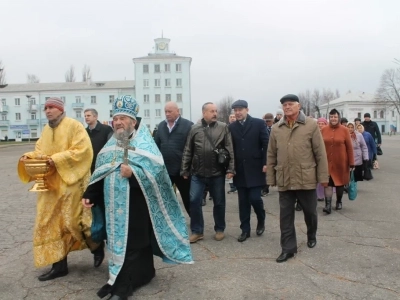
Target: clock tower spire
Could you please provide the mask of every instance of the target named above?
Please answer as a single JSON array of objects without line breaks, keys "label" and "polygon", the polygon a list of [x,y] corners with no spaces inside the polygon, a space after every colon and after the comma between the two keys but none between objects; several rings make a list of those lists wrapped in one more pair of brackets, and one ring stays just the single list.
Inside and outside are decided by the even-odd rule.
[{"label": "clock tower spire", "polygon": [[170,39],[166,38],[163,37],[163,31],[161,37],[162,38],[157,38],[153,41],[155,41],[155,54],[168,54],[172,53],[169,51],[169,45]]}]

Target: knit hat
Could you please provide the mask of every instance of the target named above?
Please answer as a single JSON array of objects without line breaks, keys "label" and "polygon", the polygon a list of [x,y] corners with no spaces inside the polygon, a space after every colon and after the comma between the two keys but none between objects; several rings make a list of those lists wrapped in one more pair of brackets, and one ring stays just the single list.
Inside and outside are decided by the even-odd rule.
[{"label": "knit hat", "polygon": [[364,115],[364,119],[366,117],[371,118],[371,117],[370,113],[365,113]]},{"label": "knit hat", "polygon": [[276,112],[276,115],[281,114],[279,115],[283,115],[283,110],[282,109],[278,109]]},{"label": "knit hat", "polygon": [[264,115],[263,119],[266,121],[273,121],[274,117],[273,114],[269,113],[268,113]]},{"label": "knit hat", "polygon": [[49,97],[45,102],[44,108],[45,107],[54,107],[61,111],[62,112],[64,112],[64,103],[60,98],[56,97]]},{"label": "knit hat", "polygon": [[326,119],[321,117],[322,118],[318,118],[317,121],[319,124],[321,122],[325,124],[326,125],[328,125],[328,123]]},{"label": "knit hat", "polygon": [[139,111],[139,106],[136,101],[135,99],[128,95],[123,96],[119,97],[114,101],[113,106],[113,117],[117,115],[123,115],[133,118],[131,119],[136,119],[136,117]]}]

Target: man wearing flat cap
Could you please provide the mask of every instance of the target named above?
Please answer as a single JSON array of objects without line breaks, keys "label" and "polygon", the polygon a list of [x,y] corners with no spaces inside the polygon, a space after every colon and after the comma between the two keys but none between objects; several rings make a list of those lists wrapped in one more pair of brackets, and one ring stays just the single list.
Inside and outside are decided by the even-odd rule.
[{"label": "man wearing flat cap", "polygon": [[248,113],[248,103],[244,100],[237,100],[231,105],[237,120],[228,126],[231,132],[234,150],[236,175],[233,179],[238,192],[240,227],[242,231],[238,238],[238,242],[243,242],[250,236],[251,228],[250,223],[251,208],[252,206],[257,217],[257,225],[256,232],[257,236],[262,235],[265,229],[265,213],[264,204],[261,195],[261,189],[265,186],[266,158],[266,154],[269,136],[265,122],[260,119],[251,117]]},{"label": "man wearing flat cap", "polygon": [[313,119],[307,117],[300,110],[299,98],[295,95],[290,94],[283,97],[280,101],[284,111],[284,116],[274,127],[271,133],[267,155],[267,183],[272,186],[277,186],[279,192],[280,214],[281,243],[282,251],[276,261],[280,263],[292,258],[297,251],[297,243],[294,223],[295,215],[294,206],[297,199],[302,207],[307,228],[307,246],[312,249],[316,244],[317,218],[317,208],[316,186],[318,182],[326,186],[329,178],[328,171],[328,166],[324,142],[317,124]]}]

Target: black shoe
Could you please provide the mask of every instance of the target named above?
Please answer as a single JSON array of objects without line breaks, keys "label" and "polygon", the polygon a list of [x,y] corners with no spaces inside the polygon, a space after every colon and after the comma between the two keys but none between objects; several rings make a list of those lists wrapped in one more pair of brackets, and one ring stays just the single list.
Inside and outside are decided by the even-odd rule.
[{"label": "black shoe", "polygon": [[324,201],[324,198],[318,198],[317,201]]},{"label": "black shoe", "polygon": [[307,241],[307,246],[310,248],[314,248],[316,245],[317,241],[315,240],[311,240]]},{"label": "black shoe", "polygon": [[297,202],[295,208],[296,211],[302,211],[302,208],[300,204],[298,203],[300,202]]},{"label": "black shoe", "polygon": [[292,253],[284,253],[282,252],[278,258],[277,257],[276,262],[280,263],[284,262],[293,257],[294,257],[294,254]]},{"label": "black shoe", "polygon": [[337,200],[336,205],[336,210],[341,210],[342,208],[342,202],[340,201],[339,203]]},{"label": "black shoe", "polygon": [[250,233],[249,232],[245,233],[247,232],[242,232],[240,236],[238,238],[238,242],[243,242],[248,238],[250,237]]},{"label": "black shoe", "polygon": [[257,224],[256,232],[257,236],[260,236],[264,233],[265,229],[265,224],[260,225],[262,224],[258,225]]},{"label": "black shoe", "polygon": [[127,297],[121,297],[117,295],[114,295],[109,298],[107,299],[110,300],[126,300],[129,298]]},{"label": "black shoe", "polygon": [[206,206],[206,200],[205,197],[202,201],[202,206]]},{"label": "black shoe", "polygon": [[67,258],[64,259],[56,263],[54,263],[52,269],[48,272],[38,277],[39,281],[45,281],[54,279],[60,277],[66,276],[68,273]]},{"label": "black shoe", "polygon": [[104,249],[104,240],[94,252],[93,250],[94,258],[94,267],[97,268],[101,265],[103,261],[105,256]]},{"label": "black shoe", "polygon": [[324,209],[323,207],[323,212],[328,213],[326,214],[331,214],[331,206],[332,198],[325,198],[325,203],[326,205]]}]

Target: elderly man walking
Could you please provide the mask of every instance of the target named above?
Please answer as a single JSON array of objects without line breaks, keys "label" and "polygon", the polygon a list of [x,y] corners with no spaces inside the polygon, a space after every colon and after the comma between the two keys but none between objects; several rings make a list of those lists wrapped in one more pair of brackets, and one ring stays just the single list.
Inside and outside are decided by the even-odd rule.
[{"label": "elderly man walking", "polygon": [[307,226],[307,247],[312,248],[316,246],[317,218],[317,208],[316,186],[318,182],[326,187],[329,177],[325,146],[316,121],[307,117],[300,110],[299,98],[295,95],[290,94],[285,96],[280,100],[284,111],[284,117],[275,125],[271,133],[267,155],[267,183],[272,186],[277,186],[279,192],[280,214],[281,244],[282,252],[276,261],[280,263],[286,261],[297,253],[297,243],[294,223],[295,213],[293,208],[297,198],[303,209],[305,222]]},{"label": "elderly man walking", "polygon": [[248,103],[244,100],[237,100],[232,105],[237,121],[228,126],[231,132],[234,147],[236,176],[233,178],[234,183],[238,190],[240,227],[242,231],[238,238],[238,242],[243,242],[250,236],[251,228],[250,223],[251,207],[253,207],[257,217],[257,224],[256,233],[258,236],[262,235],[265,229],[265,213],[264,204],[261,195],[262,189],[265,185],[266,159],[266,154],[269,136],[265,122],[263,120],[251,117],[248,113]]},{"label": "elderly man walking", "polygon": [[156,143],[162,154],[172,184],[175,184],[180,193],[185,209],[190,217],[190,178],[185,179],[180,174],[180,167],[182,160],[185,143],[192,126],[193,122],[183,118],[180,114],[178,106],[175,102],[168,102],[165,106],[165,113],[166,119],[158,125],[158,129],[154,137]]}]

